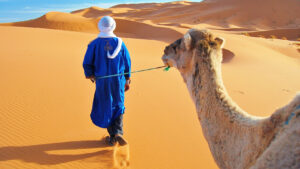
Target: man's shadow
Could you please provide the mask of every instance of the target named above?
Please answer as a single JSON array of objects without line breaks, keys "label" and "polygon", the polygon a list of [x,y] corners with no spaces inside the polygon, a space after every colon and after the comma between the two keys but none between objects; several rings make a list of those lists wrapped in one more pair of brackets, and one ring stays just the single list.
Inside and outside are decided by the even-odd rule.
[{"label": "man's shadow", "polygon": [[105,143],[104,139],[100,140],[96,140],[76,141],[56,143],[36,145],[24,146],[16,146],[0,147],[0,161],[15,160],[21,160],[26,162],[35,163],[42,165],[51,165],[69,162],[72,161],[80,160],[95,156],[99,157],[97,161],[101,163],[110,164],[108,163],[113,163],[113,159],[114,150],[110,149],[100,150],[95,152],[80,154],[52,154],[46,151],[63,150],[74,150],[79,149],[100,148],[108,147]]}]

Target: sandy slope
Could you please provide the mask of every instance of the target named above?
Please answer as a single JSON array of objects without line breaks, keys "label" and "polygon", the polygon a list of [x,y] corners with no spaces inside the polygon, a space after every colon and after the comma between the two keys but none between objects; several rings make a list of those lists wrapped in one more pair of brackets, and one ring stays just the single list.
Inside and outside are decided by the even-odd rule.
[{"label": "sandy slope", "polygon": [[32,27],[45,28],[54,29],[65,30],[78,31],[85,32],[96,33],[98,29],[97,26],[97,19],[91,19],[76,15],[73,15],[69,13],[59,12],[50,12],[36,19],[25,21],[13,23],[7,23],[3,25],[6,25],[11,26]]},{"label": "sandy slope", "polygon": [[[105,168],[162,169],[180,169],[217,168],[212,158],[198,122],[193,103],[179,74],[175,69],[165,72],[158,70],[133,75],[131,89],[126,95],[125,136],[131,144],[125,147],[106,147],[102,140],[106,132],[94,126],[90,120],[89,115],[93,97],[94,85],[84,78],[81,64],[87,44],[97,36],[97,18],[109,14],[117,18],[117,34],[123,38],[131,54],[134,70],[162,65],[160,58],[165,46],[179,37],[190,27],[209,28],[216,34],[227,39],[224,51],[223,76],[225,85],[231,97],[244,109],[253,115],[266,116],[285,104],[300,90],[300,63],[299,48],[294,41],[245,36],[242,33],[257,29],[251,36],[266,35],[276,33],[293,40],[298,37],[299,14],[293,12],[299,8],[298,1],[290,0],[283,4],[276,0],[272,6],[282,18],[272,14],[271,9],[261,10],[266,16],[247,24],[242,21],[258,16],[246,5],[251,5],[249,0],[215,0],[202,3],[182,2],[120,5],[107,9],[93,7],[68,13],[52,12],[33,20],[15,23],[1,24],[0,29],[0,74],[2,78],[0,85],[0,168],[10,169],[21,168]],[[220,17],[230,15],[236,11],[240,14],[232,18]],[[266,0],[260,6],[269,6],[272,1]],[[227,8],[219,8],[224,3],[233,7]],[[286,9],[286,5],[290,6],[290,12],[283,13]],[[289,17],[294,24],[285,24]],[[272,22],[267,22],[270,18],[276,20],[276,24]],[[193,21],[200,18],[199,23]]]},{"label": "sandy slope", "polygon": [[[0,24],[0,25],[9,26],[32,27],[53,29],[74,31],[81,32],[94,33],[98,33],[98,28],[97,23],[98,25],[99,18],[88,18],[68,13],[58,12],[49,12],[41,17],[33,20],[11,23]],[[154,39],[159,40],[166,41],[169,39],[164,36],[166,34],[173,37],[180,38],[182,35],[182,33],[172,29],[153,24],[134,21],[129,20],[125,18],[115,18],[118,25],[115,32],[118,36],[135,38],[144,39]],[[94,10],[94,6],[93,8],[89,8],[89,11]]]},{"label": "sandy slope", "polygon": [[[296,0],[287,0],[283,2],[282,0],[267,0],[263,1],[257,0],[208,0],[201,2],[194,2],[182,1],[166,3],[130,4],[122,4],[106,9],[95,7],[77,10],[70,13],[54,12],[50,12],[39,18],[27,21],[14,23],[0,24],[1,25],[7,25],[33,27],[37,27],[85,32],[97,33],[97,21],[101,16],[109,15],[119,19],[120,25],[131,26],[139,31],[141,27],[150,27],[155,29],[162,26],[173,26],[181,28],[190,28],[196,26],[202,26],[209,24],[210,28],[215,27],[230,31],[236,30],[243,30],[246,32],[253,32],[253,35],[269,35],[273,34],[279,36],[279,38],[285,37],[292,40],[300,38],[299,28],[300,22],[300,1]],[[136,34],[131,30],[126,29],[124,30],[116,30],[127,34]],[[145,35],[137,33],[137,38],[145,38]],[[156,36],[161,37],[157,30],[152,32]],[[255,31],[268,31],[259,33]],[[147,40],[152,36],[146,36]],[[166,31],[175,31],[169,29]]]},{"label": "sandy slope", "polygon": [[[195,2],[190,2],[186,1],[166,3],[138,4],[134,4],[118,5],[105,10],[106,12],[110,11],[110,15],[120,17],[124,16],[141,20],[151,20],[156,23],[160,22],[173,23],[179,23],[196,24],[207,23],[224,27],[232,27],[232,25],[256,29],[272,29],[275,27],[282,27],[287,28],[292,27],[294,28],[299,26],[300,22],[299,18],[300,16],[299,12],[300,4],[299,0],[287,0],[283,2],[282,0],[267,0],[263,1],[257,0],[208,0],[199,3]],[[101,9],[99,9],[97,13],[95,8],[85,9],[84,15],[79,11],[74,11],[73,14],[83,15],[84,16],[93,18],[97,16],[102,16]]]},{"label": "sandy slope", "polygon": [[[125,126],[126,136],[130,143],[130,152],[129,147],[117,148],[106,148],[100,140],[105,134],[105,130],[100,130],[91,123],[89,117],[94,87],[92,83],[84,79],[81,65],[86,46],[95,36],[90,34],[42,29],[32,28],[0,27],[0,33],[3,40],[1,44],[1,73],[3,80],[0,87],[1,97],[0,117],[1,121],[0,160],[0,168],[18,168],[22,167],[33,168],[108,168],[115,165],[118,159],[130,158],[130,165],[134,168],[198,168],[198,166],[206,166],[215,167],[206,143],[202,137],[199,124],[195,115],[193,106],[188,96],[184,86],[179,76],[174,70],[170,72],[155,71],[134,75],[131,91],[127,95],[127,110],[125,118]],[[160,55],[166,43],[148,40],[124,39],[132,55],[133,69],[138,69],[161,64]],[[151,52],[145,52],[145,46],[151,46]],[[184,103],[177,107],[173,106],[174,102]],[[10,50],[12,46],[18,50]]]},{"label": "sandy slope", "polygon": [[277,29],[266,31],[258,31],[247,33],[251,36],[258,37],[272,38],[283,39],[295,40],[300,37],[300,28],[295,28],[297,29]]},{"label": "sandy slope", "polygon": [[[160,168],[165,169],[170,168],[216,168],[205,141],[201,133],[201,129],[194,110],[194,106],[189,98],[187,91],[178,72],[171,69],[171,72],[154,71],[134,75],[131,91],[127,93],[125,124],[126,137],[130,143],[130,147],[116,148],[105,147],[104,143],[99,140],[105,135],[105,131],[93,126],[89,118],[89,113],[91,105],[94,87],[90,82],[84,79],[81,64],[86,45],[97,35],[71,32],[32,28],[0,27],[0,34],[3,40],[1,44],[1,62],[0,70],[3,81],[0,85],[1,101],[0,118],[1,116],[0,164],[1,168],[17,168],[21,167],[36,168],[95,168],[99,167],[108,168],[119,165],[118,160],[125,165],[127,160],[132,168]],[[294,50],[292,46],[279,40],[268,40],[236,35],[220,34],[227,39],[226,49],[233,52],[234,56],[231,60],[223,64],[224,80],[229,92],[241,107],[255,115],[268,115],[276,108],[286,103],[299,90],[300,80],[296,76],[300,74],[299,57],[289,57],[275,50],[271,45],[281,45],[286,51]],[[133,69],[138,69],[161,65],[160,56],[166,43],[157,41],[130,39],[124,38],[132,55]],[[147,52],[147,46],[151,46],[151,52]],[[260,55],[254,51],[261,51]]]}]

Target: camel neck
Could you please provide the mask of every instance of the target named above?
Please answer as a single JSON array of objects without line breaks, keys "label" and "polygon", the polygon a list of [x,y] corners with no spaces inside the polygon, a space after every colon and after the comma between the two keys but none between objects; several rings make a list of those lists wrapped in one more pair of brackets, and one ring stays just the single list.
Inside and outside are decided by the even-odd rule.
[{"label": "camel neck", "polygon": [[[189,76],[189,88],[191,88],[190,93],[197,107],[197,111],[200,116],[206,117],[210,115],[217,119],[213,120],[227,120],[231,123],[236,123],[240,125],[245,126],[253,125],[254,117],[248,114],[239,107],[229,96],[223,83],[221,69],[221,62],[216,60],[210,60],[210,58],[198,58],[195,65],[194,69]],[[258,116],[257,119],[261,119]]]},{"label": "camel neck", "polygon": [[238,107],[231,99],[228,95],[222,81],[221,72],[221,62],[217,60],[210,60],[210,57],[204,58],[199,56],[195,62],[193,70],[182,75],[186,82],[191,96],[195,104],[204,135],[208,142],[213,156],[220,168],[229,168],[233,169],[238,168],[247,168],[259,156],[262,151],[262,147],[268,143],[261,142],[263,136],[257,135],[257,133],[262,133],[262,125],[263,119],[261,118],[251,116]]}]

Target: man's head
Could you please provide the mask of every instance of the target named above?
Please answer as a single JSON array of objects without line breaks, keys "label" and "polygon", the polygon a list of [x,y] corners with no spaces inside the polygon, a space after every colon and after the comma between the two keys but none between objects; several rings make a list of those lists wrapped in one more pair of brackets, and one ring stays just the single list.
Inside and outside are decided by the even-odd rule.
[{"label": "man's head", "polygon": [[105,17],[102,17],[100,21],[98,23],[98,27],[100,31],[100,32],[107,33],[113,33],[113,31],[114,31],[116,27],[116,23],[115,21],[112,17],[108,16],[103,16]]}]

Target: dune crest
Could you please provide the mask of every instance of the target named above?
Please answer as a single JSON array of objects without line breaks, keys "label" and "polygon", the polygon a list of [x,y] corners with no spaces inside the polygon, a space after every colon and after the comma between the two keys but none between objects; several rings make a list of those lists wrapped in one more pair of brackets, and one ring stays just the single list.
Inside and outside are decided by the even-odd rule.
[{"label": "dune crest", "polygon": [[[41,17],[33,20],[11,23],[3,24],[3,26],[11,26],[32,27],[63,30],[82,32],[93,33],[99,33],[98,26],[98,18],[88,18],[73,14],[68,13],[56,12],[49,12]],[[115,32],[118,36],[136,38],[143,39],[147,39],[160,40],[170,42],[167,40],[171,37],[175,38],[179,38],[183,34],[175,30],[157,25],[149,24],[141,22],[133,21],[127,19],[119,18],[115,18],[117,25]],[[94,10],[94,6],[93,7],[87,11]]]},{"label": "dune crest", "polygon": [[3,24],[3,25],[12,26],[30,27],[45,28],[51,29],[66,30],[83,32],[96,33],[98,29],[97,26],[97,20],[95,19],[86,18],[78,15],[74,15],[69,13],[57,12],[49,12],[39,18],[27,21]]},{"label": "dune crest", "polygon": [[274,39],[293,40],[297,40],[300,36],[300,28],[295,28],[297,29],[277,29],[266,31],[254,31],[248,32],[248,35],[255,37],[273,38]]},{"label": "dune crest", "polygon": [[75,14],[80,16],[89,17],[87,18],[91,17],[98,16],[103,16],[112,14],[112,12],[113,11],[109,10],[106,9],[93,6],[93,7],[88,8],[84,9],[76,10],[77,11],[73,11],[70,13]]},{"label": "dune crest", "polygon": [[[196,25],[205,23],[217,26],[226,27],[230,28],[233,25],[250,28],[261,29],[277,29],[297,28],[300,23],[300,15],[298,11],[300,10],[300,2],[297,0],[286,0],[284,3],[280,0],[267,0],[263,1],[257,0],[209,0],[211,1],[195,2],[181,1],[165,3],[128,4],[117,5],[107,9],[105,9],[98,7],[92,7],[71,12],[73,14],[89,18],[98,18],[107,15],[115,17],[126,17],[136,21],[143,21],[148,20],[154,23],[161,23],[163,22],[176,24],[177,23]],[[66,20],[70,19],[65,14],[61,17]],[[89,20],[84,21],[81,17],[81,22],[89,22]],[[56,18],[58,20],[62,19]]]},{"label": "dune crest", "polygon": [[[126,25],[131,24],[139,26],[146,24],[150,27],[160,28],[163,27],[171,32],[171,36],[175,35],[174,28],[180,32],[184,32],[182,29],[205,26],[207,24],[214,26],[225,31],[234,31],[245,30],[255,36],[269,33],[256,33],[259,31],[265,31],[272,32],[288,39],[294,40],[300,37],[297,32],[300,24],[300,1],[296,0],[286,0],[283,4],[282,0],[268,0],[264,1],[254,0],[209,0],[211,1],[196,2],[180,1],[164,3],[127,4],[117,5],[106,9],[98,7],[93,7],[77,10],[70,13],[55,12],[51,12],[39,18],[22,22],[0,24],[1,25],[35,27],[75,31],[93,33],[97,33],[97,20],[105,15],[109,15],[118,19],[124,24],[124,20],[128,20]],[[146,38],[152,38],[139,33],[134,33],[135,30],[126,31],[118,29],[123,33],[130,34],[137,34],[133,37]],[[157,30],[153,36],[161,37]]]}]

